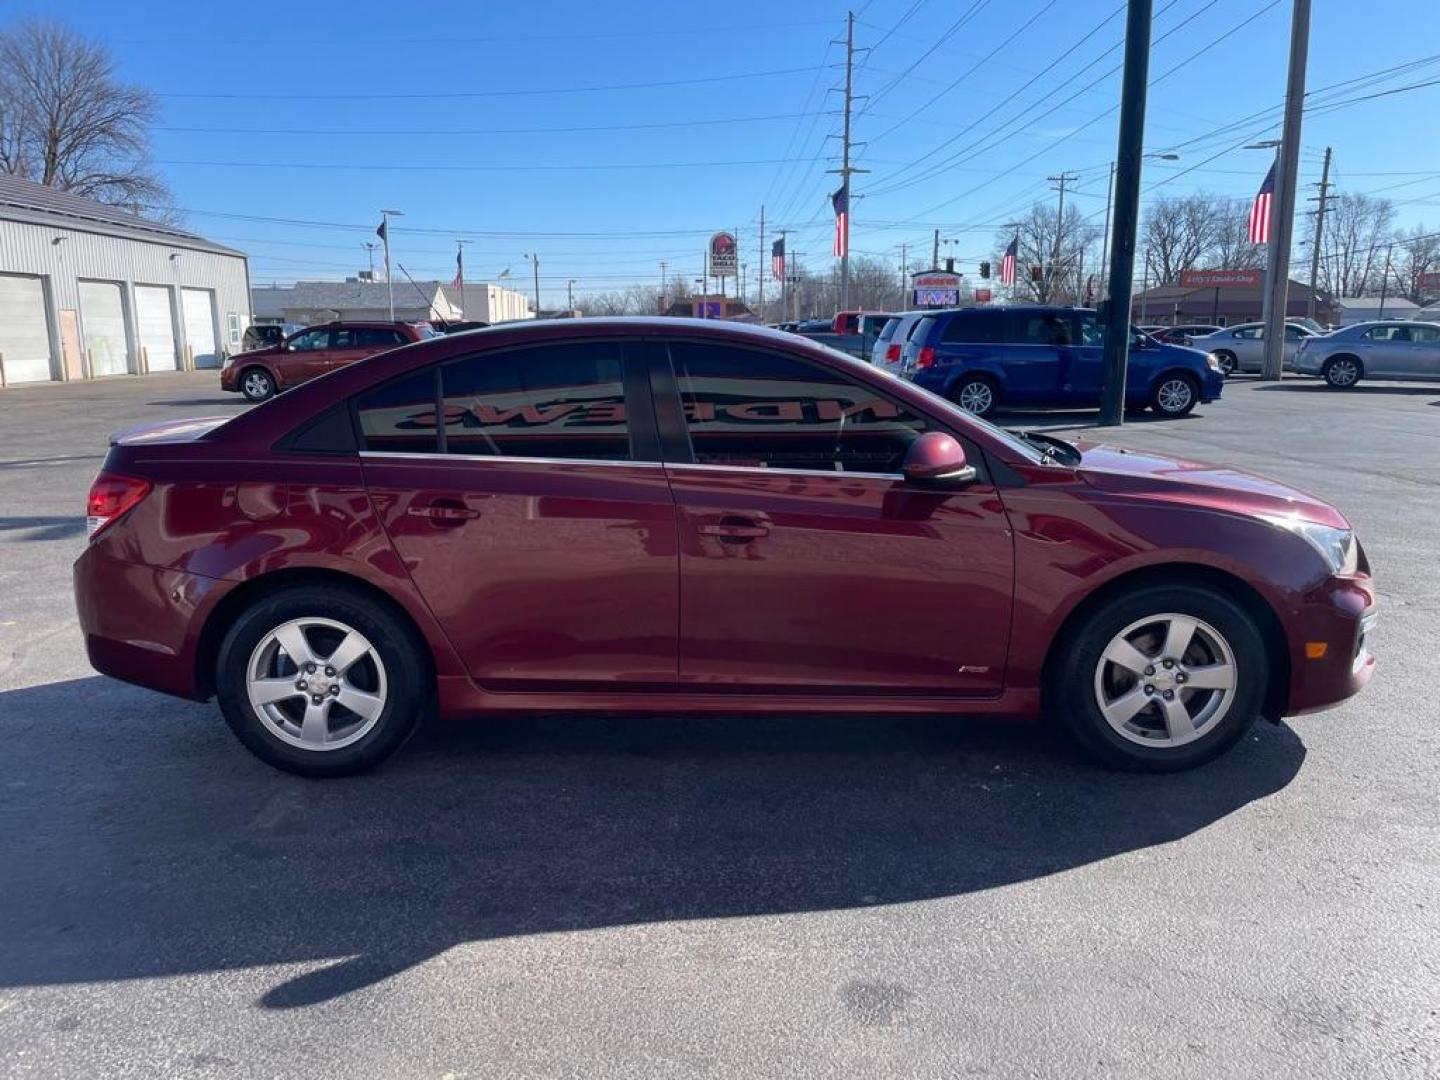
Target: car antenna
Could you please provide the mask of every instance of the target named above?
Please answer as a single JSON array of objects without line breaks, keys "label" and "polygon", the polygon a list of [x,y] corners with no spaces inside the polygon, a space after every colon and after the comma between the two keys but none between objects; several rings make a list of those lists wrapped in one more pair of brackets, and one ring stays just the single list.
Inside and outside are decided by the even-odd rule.
[{"label": "car antenna", "polygon": [[[426,296],[424,292],[418,285],[402,264],[397,263],[397,266],[420,296],[428,309],[432,304],[432,300]],[[441,323],[448,327],[449,323],[448,320],[440,319]]]}]

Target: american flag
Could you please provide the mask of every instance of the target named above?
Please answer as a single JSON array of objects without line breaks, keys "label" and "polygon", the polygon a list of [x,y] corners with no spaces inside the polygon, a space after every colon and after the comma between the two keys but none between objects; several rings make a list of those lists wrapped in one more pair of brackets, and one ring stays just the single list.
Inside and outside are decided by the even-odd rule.
[{"label": "american flag", "polygon": [[830,196],[835,215],[835,237],[833,247],[833,254],[837,257],[844,257],[848,252],[848,184],[842,186]]},{"label": "american flag", "polygon": [[1251,244],[1268,244],[1270,237],[1272,207],[1275,185],[1275,165],[1272,163],[1252,205],[1248,221],[1248,239]]},{"label": "american flag", "polygon": [[773,242],[771,266],[773,280],[784,281],[786,268],[785,241],[783,237]]},{"label": "american flag", "polygon": [[1016,278],[1016,269],[1018,245],[1018,235],[1011,242],[1008,246],[1001,261],[1000,276],[1001,283],[1007,285],[1014,285]]}]

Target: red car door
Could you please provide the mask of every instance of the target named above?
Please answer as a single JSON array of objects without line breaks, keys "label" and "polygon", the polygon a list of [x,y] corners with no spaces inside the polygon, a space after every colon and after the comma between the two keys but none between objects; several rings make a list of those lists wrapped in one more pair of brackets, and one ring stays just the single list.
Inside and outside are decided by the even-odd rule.
[{"label": "red car door", "polygon": [[719,684],[762,690],[990,695],[1002,689],[1008,644],[1014,572],[1012,537],[997,491],[984,477],[965,490],[929,490],[906,485],[899,472],[907,446],[924,430],[941,427],[845,372],[791,355],[719,344],[676,342],[669,348],[674,368],[655,366],[656,399],[680,528],[680,679],[683,684]]},{"label": "red car door", "polygon": [[412,579],[476,681],[494,690],[672,689],[675,683],[678,594],[675,512],[662,466],[644,371],[625,377],[624,347],[615,341],[558,343],[475,355],[406,377],[363,396],[357,404],[367,487],[383,525]]},{"label": "red car door", "polygon": [[329,369],[330,345],[332,331],[326,327],[318,327],[295,334],[288,341],[277,363],[283,386],[289,388],[323,374]]}]

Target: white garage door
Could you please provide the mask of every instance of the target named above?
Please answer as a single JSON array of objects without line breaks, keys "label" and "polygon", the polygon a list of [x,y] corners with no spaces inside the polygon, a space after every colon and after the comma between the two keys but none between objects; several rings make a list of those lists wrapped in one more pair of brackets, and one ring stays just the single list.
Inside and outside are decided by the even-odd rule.
[{"label": "white garage door", "polygon": [[0,275],[0,352],[3,356],[6,383],[17,383],[49,380],[52,376],[50,364],[50,343],[45,310],[42,282],[40,278]]},{"label": "white garage door", "polygon": [[81,281],[79,286],[83,347],[89,355],[92,376],[124,375],[129,372],[127,338],[120,284],[108,282],[91,282]]},{"label": "white garage door", "polygon": [[186,343],[193,352],[194,365],[198,368],[214,368],[220,366],[220,359],[216,345],[213,297],[209,290],[181,289]]},{"label": "white garage door", "polygon": [[136,285],[135,290],[136,322],[140,346],[144,349],[149,371],[171,371],[177,368],[171,295],[171,290],[165,287]]}]

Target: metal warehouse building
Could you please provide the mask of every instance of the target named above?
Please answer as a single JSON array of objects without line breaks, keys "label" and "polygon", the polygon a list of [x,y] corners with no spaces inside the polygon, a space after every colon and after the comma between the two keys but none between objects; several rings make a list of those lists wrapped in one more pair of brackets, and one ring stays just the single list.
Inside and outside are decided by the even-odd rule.
[{"label": "metal warehouse building", "polygon": [[153,222],[110,206],[14,178],[0,176],[0,384],[7,385],[220,366],[225,351],[239,351],[250,310],[247,263],[244,254],[167,225]]}]

